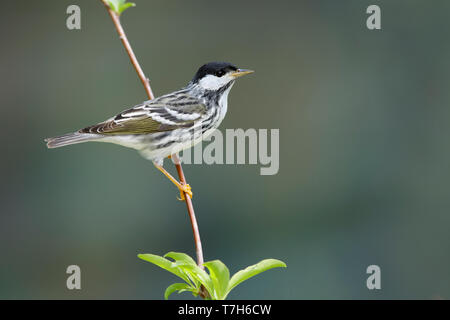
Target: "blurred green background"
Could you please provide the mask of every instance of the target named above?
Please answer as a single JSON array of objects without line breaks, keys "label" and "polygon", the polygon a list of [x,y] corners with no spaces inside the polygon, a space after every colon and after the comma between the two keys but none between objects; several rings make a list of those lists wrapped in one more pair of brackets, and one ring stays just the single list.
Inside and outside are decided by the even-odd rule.
[{"label": "blurred green background", "polygon": [[[225,60],[257,72],[239,81],[230,93],[228,114],[220,128],[280,128],[280,172],[273,176],[261,176],[257,165],[184,165],[185,173],[194,191],[194,201],[206,260],[221,259],[233,272],[268,257],[284,260],[289,268],[269,271],[232,290],[229,299],[429,299],[450,297],[450,167],[450,89],[449,1],[192,1],[136,1],[138,6],[125,12],[121,19],[133,48],[157,96],[185,86],[199,66],[208,61]],[[132,67],[101,1],[22,1],[3,2],[1,14],[0,106],[2,115],[1,130],[0,299],[162,299],[165,287],[177,280],[174,276],[135,257],[139,253],[163,254],[171,250],[195,254],[191,230],[184,203],[176,201],[177,189],[135,151],[108,144],[84,144],[48,151],[42,139],[91,125],[146,99],[145,92]],[[82,267],[82,290],[69,291],[66,287],[66,267],[74,263]],[[371,3],[381,6],[382,31],[369,31],[366,27],[366,9]],[[66,7],[72,3],[81,6],[81,31],[66,29]],[[380,265],[382,290],[368,291],[366,267],[373,264]],[[188,292],[171,298],[191,298]]]}]

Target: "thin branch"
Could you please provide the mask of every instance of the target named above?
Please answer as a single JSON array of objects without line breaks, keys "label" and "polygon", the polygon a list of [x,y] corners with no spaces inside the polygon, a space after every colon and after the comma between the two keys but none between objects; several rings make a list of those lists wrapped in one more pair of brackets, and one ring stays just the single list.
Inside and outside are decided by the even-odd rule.
[{"label": "thin branch", "polygon": [[[135,69],[145,89],[150,100],[154,98],[152,90],[150,86],[149,80],[145,75],[137,60],[135,55],[130,45],[126,35],[121,25],[120,18],[118,14],[110,8],[108,4],[105,0],[101,0],[105,6],[113,22],[121,40],[126,50],[131,62]],[[204,270],[203,262],[204,264],[202,246],[198,227],[192,202],[191,198],[185,193],[184,196],[191,224],[196,248],[197,264]],[[181,184],[186,184],[186,180],[184,174],[179,157],[176,155],[172,155],[172,158],[175,164]],[[203,299],[207,293],[201,292]]]},{"label": "thin branch", "polygon": [[131,62],[137,73],[145,89],[150,100],[154,99],[154,95],[150,86],[149,79],[145,75],[133,51],[125,33],[121,25],[120,16],[114,11],[110,8],[108,4],[105,0],[101,0],[105,6],[115,26],[117,32],[126,50]]},{"label": "thin branch", "polygon": [[[196,244],[196,248],[197,264],[204,270],[203,262],[204,263],[202,247],[199,231],[197,223],[191,198],[185,194],[185,200],[190,219],[195,242]],[[181,184],[186,184],[186,180],[184,174],[178,154],[172,155],[172,159],[176,167]]]}]

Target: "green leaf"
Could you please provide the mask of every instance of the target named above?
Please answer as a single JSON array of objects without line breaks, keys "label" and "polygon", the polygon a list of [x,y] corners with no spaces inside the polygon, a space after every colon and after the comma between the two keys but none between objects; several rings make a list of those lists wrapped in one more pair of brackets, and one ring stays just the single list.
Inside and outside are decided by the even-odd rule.
[{"label": "green leaf", "polygon": [[107,3],[111,9],[119,15],[124,11],[130,7],[135,6],[135,3],[127,2],[125,1],[127,0],[106,0]]},{"label": "green leaf", "polygon": [[225,264],[218,260],[214,260],[204,263],[204,264],[209,270],[211,280],[215,290],[216,294],[218,300],[223,300],[226,298],[228,291],[228,286],[230,278],[229,271]]},{"label": "green leaf", "polygon": [[183,253],[175,252],[168,252],[168,253],[163,256],[165,257],[172,258],[178,264],[186,264],[197,265],[195,261],[188,255]]},{"label": "green leaf", "polygon": [[133,7],[137,5],[134,3],[126,3],[120,7],[119,10],[119,14],[120,14],[124,11],[130,7]]},{"label": "green leaf", "polygon": [[112,11],[116,12],[117,14],[118,12],[118,5],[117,0],[106,0],[106,2]]},{"label": "green leaf", "polygon": [[160,256],[151,254],[138,254],[138,257],[143,260],[147,261],[156,265],[172,273],[181,278],[189,284],[191,284],[191,283],[188,276],[173,262]]},{"label": "green leaf", "polygon": [[164,297],[165,297],[165,300],[168,300],[169,296],[176,291],[178,291],[178,293],[181,293],[187,291],[191,291],[195,296],[197,293],[197,289],[185,283],[175,283],[171,285],[166,289]]},{"label": "green leaf", "polygon": [[261,261],[254,265],[248,267],[234,274],[229,283],[228,288],[228,292],[230,291],[239,284],[244,281],[258,274],[273,268],[280,267],[286,267],[285,263],[279,260],[273,259],[266,259]]},{"label": "green leaf", "polygon": [[197,282],[202,284],[206,289],[209,293],[212,299],[217,300],[218,300],[217,296],[214,289],[214,286],[210,277],[207,272],[200,268],[198,265],[194,264],[195,265],[189,264],[180,264],[182,265],[178,265],[178,267],[195,279]]},{"label": "green leaf", "polygon": [[166,257],[171,258],[175,260],[175,265],[181,269],[189,276],[190,280],[194,283],[197,288],[200,286],[200,282],[198,281],[196,277],[193,277],[190,270],[183,270],[182,266],[185,265],[192,265],[196,266],[197,265],[195,261],[188,255],[183,253],[175,252],[170,252],[164,255],[164,257]]}]

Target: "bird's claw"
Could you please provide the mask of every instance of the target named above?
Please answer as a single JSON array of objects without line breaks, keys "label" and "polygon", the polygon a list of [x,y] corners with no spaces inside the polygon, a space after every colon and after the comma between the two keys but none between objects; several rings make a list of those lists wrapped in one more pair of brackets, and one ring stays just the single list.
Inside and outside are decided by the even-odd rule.
[{"label": "bird's claw", "polygon": [[192,190],[189,184],[183,184],[182,184],[180,189],[179,187],[180,193],[180,198],[177,197],[177,199],[181,201],[185,201],[185,194],[187,194],[191,199],[193,195]]}]

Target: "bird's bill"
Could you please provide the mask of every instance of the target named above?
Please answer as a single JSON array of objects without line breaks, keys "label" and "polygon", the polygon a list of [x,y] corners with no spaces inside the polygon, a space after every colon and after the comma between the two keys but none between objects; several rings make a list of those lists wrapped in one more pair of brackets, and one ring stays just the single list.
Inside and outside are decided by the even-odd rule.
[{"label": "bird's bill", "polygon": [[238,69],[230,75],[234,77],[235,78],[237,78],[254,72],[253,70],[245,69]]}]

